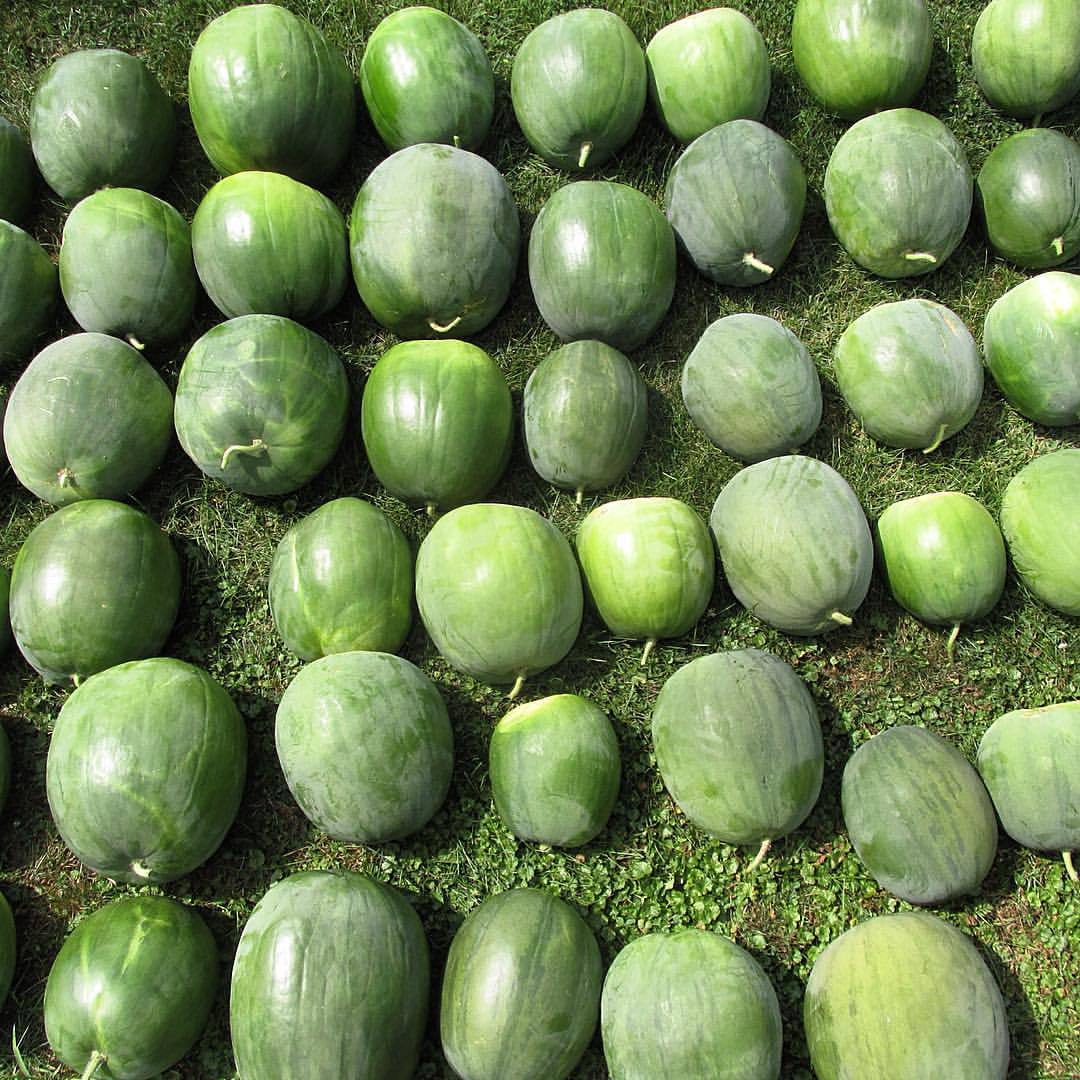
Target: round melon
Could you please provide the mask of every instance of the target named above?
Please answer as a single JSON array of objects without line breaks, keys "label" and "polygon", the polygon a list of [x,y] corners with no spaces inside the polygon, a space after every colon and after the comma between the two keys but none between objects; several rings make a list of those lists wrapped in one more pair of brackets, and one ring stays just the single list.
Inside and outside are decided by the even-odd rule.
[{"label": "round melon", "polygon": [[370,502],[348,496],[327,502],[290,528],[277,547],[270,570],[269,601],[275,626],[288,648],[306,662],[326,655],[359,650],[394,652],[404,643],[412,622],[413,572],[414,559],[408,542],[395,523]]},{"label": "round melon", "polygon": [[369,462],[380,483],[394,495],[411,504],[425,505],[430,514],[482,498],[493,488],[505,470],[512,449],[513,409],[509,387],[498,365],[480,348],[458,340],[400,342],[380,357],[365,383],[361,409],[361,433]]},{"label": "round melon", "polygon": [[442,989],[440,1023],[443,1051],[450,1066],[462,1080],[566,1080],[578,1063],[597,1026],[603,966],[595,937],[574,909],[555,895],[532,888],[519,888],[491,895],[470,913],[451,941]]},{"label": "round melon", "polygon": [[615,803],[620,783],[620,748],[609,717],[599,707],[579,695],[566,693],[519,705],[502,717],[492,733],[489,751],[489,767],[493,799],[502,822],[517,838],[546,845],[573,848],[588,843],[604,829]]},{"label": "round melon", "polygon": [[272,495],[292,491],[307,483],[329,463],[342,439],[348,408],[348,382],[339,356],[324,339],[287,318],[262,314],[242,316],[213,327],[193,344],[181,368],[176,391],[174,421],[181,447],[203,473],[233,489],[257,495]]},{"label": "round melon", "polygon": [[681,397],[693,422],[713,444],[740,461],[751,463],[794,451],[813,436],[820,424],[822,409],[820,381],[810,353],[797,336],[773,318],[750,313],[738,313],[711,322],[688,356],[681,374]]},{"label": "round melon", "polygon": [[801,224],[806,196],[806,174],[790,145],[778,134],[754,120],[739,119],[712,128],[684,150],[670,171],[665,192],[667,218],[698,271],[722,285],[751,286],[771,279],[790,254]]},{"label": "round melon", "polygon": [[1008,1071],[1009,1037],[1005,1005],[992,973],[969,938],[939,917],[925,912],[904,912],[874,917],[851,928],[818,954],[809,977],[803,1004],[803,1017],[812,1065],[818,1080],[841,1080],[852,1077],[948,1077],[952,1080],[1004,1080]]},{"label": "round melon", "polygon": [[82,499],[120,499],[140,488],[161,463],[172,439],[173,396],[162,378],[135,349],[114,337],[98,333],[68,335],[39,352],[13,387],[3,419],[4,447],[13,472],[24,486],[47,502],[62,505]]},{"label": "round melon", "polygon": [[83,919],[65,940],[50,969],[44,996],[44,1019],[47,1038],[56,1056],[76,1073],[115,1080],[147,1080],[172,1067],[193,1047],[208,1022],[218,984],[218,946],[202,918],[192,909],[162,896],[137,896],[113,900]]},{"label": "round melon", "polygon": [[303,321],[314,320],[334,307],[343,296],[347,283],[348,267],[345,225],[341,212],[325,195],[289,177],[271,172],[248,171],[224,177],[207,192],[194,215],[191,237],[194,258],[200,281],[213,303],[229,318],[254,313],[279,315]]},{"label": "round melon", "polygon": [[350,222],[350,245],[353,276],[361,298],[375,319],[401,338],[468,337],[483,329],[501,309],[513,284],[520,248],[520,220],[510,192],[501,174],[484,158],[451,146],[422,143],[402,149],[380,163],[366,178],[354,202]]},{"label": "round melon", "polygon": [[817,635],[849,624],[868,591],[873,565],[873,543],[867,519],[853,491],[841,475],[821,461],[797,455],[784,455],[751,465],[736,473],[717,497],[709,520],[727,581],[736,598],[758,618],[788,634]]},{"label": "round melon", "polygon": [[1018,412],[1037,423],[1057,427],[1073,425],[1080,421],[1080,276],[1060,271],[1052,271],[1026,280],[1008,291],[993,304],[984,321],[983,346],[986,363],[999,389]]},{"label": "round melon", "polygon": [[5,118],[0,115],[0,219],[15,224],[20,224],[27,216],[32,202],[36,180],[36,169],[29,142],[20,130]]},{"label": "round melon", "polygon": [[211,21],[200,34],[192,50],[188,70],[189,108],[198,139],[214,167],[223,175],[250,170],[281,172],[303,182],[317,184],[329,180],[342,164],[352,143],[355,121],[355,82],[342,54],[309,21],[275,4],[252,4],[233,8]]},{"label": "round melon", "polygon": [[15,973],[16,959],[16,931],[13,916],[8,901],[0,892],[0,1007],[5,1003]]},{"label": "round melon", "polygon": [[823,743],[817,708],[804,682],[789,665],[777,657],[753,648],[703,655],[680,668],[664,683],[653,709],[651,725],[657,765],[667,790],[691,823],[729,844],[760,845],[758,859],[762,858],[773,841],[790,833],[805,820],[819,797],[824,767]]},{"label": "round melon", "polygon": [[491,64],[478,38],[464,24],[442,11],[428,6],[408,6],[383,17],[367,39],[360,67],[360,86],[369,115],[380,137],[392,151],[420,143],[446,143],[465,149],[475,149],[486,139],[494,109],[494,77]]},{"label": "round melon", "polygon": [[975,414],[982,396],[983,372],[978,349],[970,332],[954,312],[938,303],[918,298],[879,304],[857,318],[844,330],[833,351],[833,368],[841,394],[870,437],[889,446],[920,449],[928,455],[965,426]]},{"label": "round melon", "polygon": [[315,870],[293,874],[272,885],[258,903],[242,931],[233,964],[230,995],[230,1030],[240,1080],[329,1080],[332,1076],[356,1080],[409,1080],[415,1072],[425,1028],[429,991],[429,956],[423,927],[414,910],[396,889],[356,872]]},{"label": "round melon", "polygon": [[1014,568],[1027,589],[1044,603],[1067,615],[1080,616],[1080,449],[1065,448],[1036,458],[1017,473],[1006,487],[1001,506],[1000,522]]},{"label": "round melon", "polygon": [[879,276],[895,279],[930,273],[947,260],[961,241],[969,221],[973,198],[973,180],[964,150],[950,130],[937,118],[914,109],[902,108],[875,114],[858,121],[841,136],[829,159],[824,182],[826,209],[833,233],[855,262]]},{"label": "round melon", "polygon": [[851,121],[875,112],[909,105],[921,90],[929,70],[932,51],[931,23],[925,0],[797,0],[791,30],[792,55],[797,72],[815,99],[831,112]]},{"label": "round melon", "polygon": [[56,267],[40,245],[33,237],[8,221],[0,220],[0,264],[5,268],[0,280],[0,362],[24,359],[35,341],[47,328],[55,305],[58,291],[58,275]]},{"label": "round melon", "polygon": [[459,507],[438,520],[419,547],[416,568],[416,596],[421,618],[436,647],[452,666],[485,683],[514,684],[510,696],[515,696],[526,678],[557,663],[569,652],[579,632],[584,605],[580,573],[570,545],[557,527],[531,509],[514,505],[477,503]]},{"label": "round melon", "polygon": [[142,60],[116,49],[89,49],[66,54],[51,64],[39,81],[31,103],[30,128],[32,151],[45,182],[63,199],[72,203],[103,187],[129,187],[153,190],[164,181],[172,164],[175,142],[175,121],[171,101]]},{"label": "round melon", "polygon": [[449,787],[453,762],[453,738],[445,704],[433,681],[407,660],[383,652],[355,651],[326,656],[302,668],[286,688],[276,713],[275,739],[278,757],[290,790],[308,819],[331,837],[353,843],[373,844],[400,839],[421,829],[442,805]]},{"label": "round melon", "polygon": [[673,300],[677,252],[673,230],[655,204],[642,193],[626,185],[603,181],[578,181],[559,188],[542,206],[531,230],[528,251],[529,278],[535,301],[546,323],[562,341],[597,340],[624,352],[637,348],[657,329]]},{"label": "round melon", "polygon": [[512,64],[510,91],[515,117],[532,149],[554,167],[576,173],[605,163],[629,141],[642,117],[647,93],[646,61],[642,48],[625,22],[613,12],[595,8],[583,8],[557,15],[536,26],[521,44]]},{"label": "round melon", "polygon": [[703,929],[689,928],[668,933],[652,932],[630,942],[616,956],[604,980],[601,1003],[601,1028],[606,1062],[612,1080],[693,1080],[717,1075],[717,1065],[729,1080],[778,1080],[782,1050],[782,1021],[776,993],[765,972],[749,953],[724,936]]},{"label": "round melon", "polygon": [[77,681],[122,662],[157,655],[171,631],[180,601],[180,564],[169,538],[144,512],[111,500],[87,499],[59,509],[35,527],[20,548],[12,570],[9,602],[12,632],[23,657],[49,682]]}]

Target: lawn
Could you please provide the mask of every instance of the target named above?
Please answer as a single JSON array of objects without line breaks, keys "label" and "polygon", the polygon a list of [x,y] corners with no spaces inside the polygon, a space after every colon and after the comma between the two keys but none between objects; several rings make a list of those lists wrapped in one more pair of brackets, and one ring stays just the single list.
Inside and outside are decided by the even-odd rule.
[{"label": "lawn", "polygon": [[[185,592],[167,654],[205,666],[232,694],[247,721],[250,739],[249,779],[237,822],[208,864],[162,891],[203,913],[220,945],[222,982],[207,1033],[170,1076],[230,1078],[227,988],[232,955],[250,909],[272,882],[301,869],[347,866],[401,887],[422,918],[433,951],[433,1006],[450,939],[465,915],[490,894],[523,884],[557,892],[581,912],[598,938],[605,962],[642,933],[696,924],[727,935],[752,952],[778,989],[784,1020],[784,1077],[811,1075],[800,1015],[803,989],[816,954],[846,929],[872,916],[909,907],[880,890],[861,865],[843,828],[839,804],[840,772],[855,747],[892,724],[919,724],[949,738],[971,758],[988,724],[1004,711],[1080,697],[1080,635],[1077,624],[1032,600],[1011,572],[1002,601],[986,620],[961,632],[953,664],[946,659],[945,635],[902,612],[877,574],[854,626],[816,639],[792,638],[765,626],[740,607],[721,578],[705,615],[690,636],[660,644],[647,667],[639,666],[640,643],[615,640],[591,613],[570,656],[529,683],[527,695],[580,691],[609,712],[624,756],[621,793],[607,830],[576,854],[516,843],[493,811],[486,763],[489,732],[508,707],[504,691],[459,676],[438,655],[417,621],[402,653],[430,674],[446,697],[454,727],[456,761],[449,799],[430,824],[406,842],[370,847],[331,842],[306,821],[285,785],[274,750],[275,704],[300,665],[276,637],[265,596],[270,559],[288,526],[333,497],[359,494],[384,510],[417,545],[431,524],[381,489],[364,460],[357,415],[365,375],[394,339],[374,323],[351,288],[344,302],[313,327],[341,351],[352,386],[352,416],[344,444],[327,471],[289,498],[252,499],[205,480],[177,446],[135,502],[166,527],[182,560]],[[681,364],[708,323],[723,315],[746,310],[777,317],[806,343],[819,367],[825,400],[823,424],[805,451],[835,466],[854,487],[871,521],[895,500],[946,488],[966,491],[997,513],[1006,482],[1033,456],[1080,443],[1079,430],[1038,428],[1010,408],[989,380],[974,421],[930,456],[885,448],[863,433],[836,390],[829,353],[846,325],[876,303],[907,297],[932,298],[952,308],[978,338],[992,302],[1025,275],[991,256],[976,222],[949,263],[931,275],[893,284],[860,271],[832,237],[820,195],[828,155],[845,126],[813,103],[795,74],[788,40],[794,0],[737,0],[768,41],[774,86],[765,121],[789,140],[805,167],[810,189],[805,219],[791,258],[773,281],[752,289],[727,289],[708,282],[681,255],[672,310],[650,341],[632,355],[649,387],[649,434],[641,457],[621,484],[578,505],[532,473],[519,433],[509,468],[489,498],[527,505],[550,517],[570,539],[586,511],[608,499],[660,494],[683,499],[704,516],[738,466],[694,429],[678,393]],[[821,712],[827,754],[824,790],[809,820],[748,873],[751,852],[714,841],[688,823],[664,791],[651,750],[649,717],[659,689],[677,668],[707,651],[748,646],[769,650],[790,662],[809,685]],[[12,648],[0,668],[0,712],[14,747],[13,790],[0,823],[0,884],[15,913],[20,949],[11,997],[0,1012],[0,1074],[17,1075],[4,1046],[14,1037],[30,1077],[62,1075],[45,1042],[41,1003],[49,965],[66,935],[86,912],[131,891],[83,869],[59,839],[46,804],[44,778],[49,732],[67,691],[46,687]],[[1057,859],[1023,850],[1005,837],[980,895],[934,909],[974,939],[1006,996],[1014,1077],[1080,1077],[1080,893]],[[189,219],[215,177],[196,141],[185,106],[187,55],[202,26],[232,4],[210,0],[82,4],[10,0],[0,14],[0,113],[26,129],[34,81],[53,59],[74,49],[110,46],[141,55],[174,99],[182,133],[175,169],[161,193]],[[513,119],[507,86],[514,52],[530,28],[565,5],[477,0],[447,6],[481,37],[497,73],[497,115],[483,152],[507,178],[527,230],[545,200],[567,179],[531,153]],[[933,66],[918,105],[939,117],[958,135],[976,172],[992,147],[1021,125],[991,110],[974,83],[968,50],[980,0],[929,0],[934,30]],[[508,306],[475,341],[496,359],[509,381],[518,410],[526,376],[557,342],[534,308],[523,261]],[[630,145],[595,175],[633,185],[658,200],[679,148],[648,111]],[[355,73],[371,28],[397,4],[344,0],[290,0],[342,47]],[[0,562],[10,567],[22,540],[50,512],[7,473],[0,478]],[[347,214],[361,181],[385,153],[365,117],[346,167],[327,192]],[[644,43],[665,23],[694,9],[684,3],[610,4]],[[190,343],[221,318],[203,296],[186,339],[149,357],[172,387]],[[66,207],[42,189],[30,229],[55,257]],[[449,1076],[431,1020],[418,1077]],[[582,1080],[606,1076],[598,1035],[574,1075]],[[1075,136],[1080,105],[1049,116],[1047,123]],[[77,329],[65,313],[50,337]],[[11,367],[0,374],[5,393],[20,373]]]}]

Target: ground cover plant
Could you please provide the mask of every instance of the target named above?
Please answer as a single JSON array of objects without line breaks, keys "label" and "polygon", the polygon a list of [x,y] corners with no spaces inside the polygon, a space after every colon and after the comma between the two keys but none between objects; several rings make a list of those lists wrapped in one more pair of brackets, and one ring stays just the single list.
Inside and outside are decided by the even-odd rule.
[{"label": "ground cover plant", "polygon": [[[221,1080],[235,1075],[228,1030],[227,975],[243,925],[270,883],[301,870],[343,866],[401,888],[422,920],[432,948],[432,1009],[417,1076],[451,1076],[438,1044],[438,988],[451,939],[467,915],[492,893],[526,884],[557,893],[577,909],[598,939],[604,963],[645,932],[694,926],[721,932],[749,951],[776,987],[783,1020],[783,1076],[811,1075],[800,1009],[814,958],[843,932],[873,916],[910,908],[877,887],[842,828],[840,774],[855,748],[889,726],[915,723],[948,738],[972,761],[983,733],[1002,713],[1080,697],[1080,625],[1031,598],[1010,568],[1002,600],[988,617],[964,627],[949,663],[945,633],[916,621],[891,598],[879,569],[852,625],[814,639],[790,637],[755,620],[735,600],[721,574],[704,616],[688,636],[659,642],[643,667],[640,643],[614,638],[591,610],[569,657],[529,679],[521,699],[579,692],[610,713],[623,760],[621,790],[608,826],[582,849],[548,850],[514,839],[492,806],[487,747],[494,726],[510,707],[505,691],[459,674],[439,656],[417,618],[401,652],[433,678],[447,700],[456,744],[449,799],[426,826],[404,841],[368,846],[332,841],[310,824],[289,792],[274,750],[274,709],[300,665],[273,630],[266,590],[274,550],[290,526],[332,498],[357,495],[377,504],[417,548],[432,522],[381,487],[364,456],[358,407],[366,376],[396,338],[371,318],[350,283],[343,301],[313,324],[344,359],[352,400],[343,443],[326,470],[294,494],[253,497],[206,479],[176,443],[136,502],[171,535],[183,567],[183,593],[165,654],[202,665],[231,693],[246,721],[250,745],[247,783],[236,823],[204,867],[157,890],[115,884],[82,867],[59,839],[44,794],[50,729],[70,691],[48,687],[11,648],[0,660],[0,718],[13,746],[13,785],[0,822],[0,887],[15,912],[19,957],[10,997],[0,1010],[0,1074],[46,1078],[65,1074],[45,1042],[42,1006],[46,975],[65,937],[84,915],[121,896],[155,891],[191,905],[207,920],[220,951],[222,977],[206,1034],[169,1076]],[[747,311],[779,320],[806,344],[821,377],[825,418],[804,451],[834,467],[850,483],[872,523],[894,501],[946,489],[965,491],[998,515],[1006,484],[1033,456],[1080,445],[1078,427],[1040,427],[1013,410],[989,378],[972,421],[931,454],[885,447],[864,433],[838,391],[829,354],[845,327],[876,303],[922,297],[951,307],[981,343],[983,319],[993,303],[1026,275],[992,255],[976,219],[947,263],[926,276],[891,282],[859,269],[831,234],[821,192],[828,155],[847,125],[815,104],[796,74],[789,44],[794,0],[737,0],[768,45],[773,87],[763,121],[791,143],[809,181],[805,217],[791,254],[771,280],[749,289],[721,286],[700,275],[680,252],[673,304],[654,335],[631,355],[648,385],[648,434],[641,454],[622,481],[575,504],[575,492],[552,487],[532,470],[521,434],[521,399],[528,375],[558,343],[534,306],[523,255],[508,304],[472,341],[494,356],[511,389],[517,422],[510,467],[487,498],[523,504],[550,518],[571,539],[588,511],[611,499],[661,495],[682,500],[706,519],[718,492],[740,467],[693,425],[679,395],[682,365],[708,324],[722,316]],[[791,664],[809,687],[821,715],[826,760],[822,795],[808,819],[751,871],[755,848],[729,846],[691,826],[662,788],[649,733],[651,711],[665,679],[698,655],[738,648],[766,649]],[[1080,1068],[1080,892],[1057,859],[1023,849],[1005,837],[979,893],[932,909],[973,939],[1004,994],[1012,1043],[1011,1076],[1076,1077]],[[189,219],[217,177],[195,138],[186,103],[189,50],[207,21],[234,5],[217,0],[75,3],[11,0],[0,13],[0,113],[27,130],[34,82],[54,59],[75,49],[111,46],[144,59],[174,101],[180,136],[176,162],[158,193]],[[496,92],[492,130],[478,149],[505,177],[527,232],[545,201],[570,179],[531,151],[509,105],[513,54],[532,27],[570,4],[475,0],[445,6],[477,35],[495,66]],[[988,105],[974,79],[969,47],[981,0],[929,0],[934,45],[927,84],[915,102],[955,133],[976,175],[992,148],[1023,125]],[[680,148],[649,110],[627,145],[588,176],[632,185],[658,203]],[[379,20],[400,4],[329,0],[287,0],[341,48],[356,78],[365,42]],[[31,529],[52,512],[6,472],[0,478],[0,564],[8,568]],[[363,114],[346,166],[324,189],[346,216],[365,177],[389,153]],[[146,356],[173,390],[187,349],[221,317],[201,293],[194,321],[178,343],[146,349]],[[658,29],[694,6],[611,3],[644,46]],[[66,207],[41,187],[27,227],[56,259]],[[573,1075],[581,1080],[607,1076],[597,1035]],[[1043,120],[1075,138],[1080,103]],[[41,344],[79,329],[63,310]],[[0,368],[0,393],[7,395],[25,363]]]}]

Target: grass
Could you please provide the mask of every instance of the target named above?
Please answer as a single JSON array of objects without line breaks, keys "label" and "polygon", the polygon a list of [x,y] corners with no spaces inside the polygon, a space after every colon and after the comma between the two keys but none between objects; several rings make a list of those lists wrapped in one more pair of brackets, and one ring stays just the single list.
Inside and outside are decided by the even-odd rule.
[{"label": "grass", "polygon": [[[1033,602],[1011,574],[1002,602],[985,621],[962,632],[953,665],[946,662],[945,636],[902,613],[877,577],[854,627],[817,640],[792,639],[753,620],[720,582],[705,617],[689,637],[659,644],[647,669],[639,667],[640,643],[617,641],[590,615],[570,657],[530,683],[532,695],[579,690],[611,713],[624,761],[621,796],[606,832],[579,852],[545,851],[513,841],[492,810],[486,763],[489,732],[508,707],[503,693],[453,673],[417,625],[402,652],[435,677],[447,700],[455,728],[456,765],[449,799],[431,823],[409,841],[375,848],[331,842],[307,824],[284,784],[273,746],[274,706],[299,666],[275,636],[264,594],[270,559],[286,527],[323,502],[346,493],[371,499],[419,543],[429,522],[379,489],[366,465],[355,420],[365,374],[391,341],[351,295],[315,327],[342,352],[353,391],[353,418],[341,452],[319,479],[287,499],[255,500],[205,482],[177,447],[136,502],[164,523],[183,560],[186,590],[168,654],[202,664],[230,690],[249,724],[250,776],[239,818],[219,851],[203,868],[162,891],[199,908],[221,945],[222,984],[207,1033],[171,1077],[231,1077],[226,980],[237,938],[255,902],[271,882],[299,869],[333,866],[363,870],[404,889],[421,915],[432,946],[436,980],[456,926],[487,894],[521,884],[554,890],[579,908],[598,937],[606,961],[641,933],[693,924],[722,932],[749,949],[764,966],[780,996],[784,1022],[784,1076],[810,1076],[800,1014],[803,986],[820,948],[858,921],[907,906],[879,890],[854,855],[839,813],[840,773],[853,748],[884,727],[911,722],[938,731],[972,757],[982,732],[1002,711],[1077,697],[1080,673],[1077,624]],[[853,484],[871,520],[896,499],[950,487],[966,491],[997,512],[1006,481],[1032,456],[1079,442],[1077,429],[1039,429],[1013,412],[989,383],[974,422],[931,457],[879,447],[861,431],[834,388],[828,353],[847,324],[875,303],[907,296],[934,298],[954,309],[978,337],[989,304],[1024,276],[989,255],[976,225],[948,264],[929,277],[892,284],[859,271],[831,237],[820,189],[828,156],[844,126],[811,102],[794,73],[788,40],[793,0],[739,0],[768,41],[775,81],[766,121],[790,141],[807,169],[811,192],[803,228],[790,260],[773,281],[752,290],[720,289],[680,262],[675,303],[657,334],[633,356],[650,387],[650,435],[627,479],[581,508],[533,475],[519,438],[510,467],[490,498],[530,504],[572,535],[584,512],[605,499],[658,493],[681,498],[704,515],[736,466],[693,428],[679,398],[680,364],[710,320],[741,310],[776,316],[805,341],[819,366],[825,397],[825,421],[806,450],[834,465]],[[821,710],[827,755],[825,788],[809,820],[748,874],[751,852],[713,841],[689,825],[665,794],[651,753],[649,712],[666,677],[703,651],[744,646],[769,649],[791,662],[807,681]],[[49,730],[66,693],[45,687],[13,650],[0,668],[0,712],[14,748],[14,787],[0,823],[0,885],[14,908],[19,938],[18,972],[0,1023],[16,1040],[30,1077],[62,1075],[44,1040],[41,1002],[48,969],[62,940],[83,914],[129,891],[83,870],[58,839],[44,796],[44,772]],[[1013,1077],[1080,1076],[1080,892],[1066,880],[1060,861],[1021,849],[1005,838],[980,895],[935,910],[973,937],[1007,998]],[[112,46],[142,55],[176,101],[182,132],[176,167],[163,193],[189,218],[214,177],[194,138],[185,104],[186,56],[201,26],[230,5],[216,0],[165,0],[152,4],[9,0],[0,16],[0,112],[25,127],[34,80],[53,58],[79,47]],[[508,81],[513,52],[531,27],[566,4],[478,1],[448,5],[482,37],[499,79],[495,124],[483,151],[507,177],[527,229],[546,198],[566,179],[530,154],[509,108]],[[992,111],[974,86],[968,47],[981,2],[930,0],[936,42],[929,82],[918,103],[950,124],[977,170],[992,146],[1020,126]],[[534,310],[523,265],[508,306],[476,341],[500,362],[519,405],[525,378],[556,341]],[[656,199],[678,148],[648,114],[630,145],[598,175],[632,184]],[[345,0],[290,2],[342,46],[355,72],[369,31],[395,5]],[[8,474],[0,478],[0,560],[9,567],[23,538],[48,512]],[[365,120],[347,167],[328,192],[344,211],[383,150]],[[690,6],[648,0],[614,5],[642,41]],[[172,386],[189,343],[219,319],[204,297],[186,341],[150,357]],[[55,256],[65,208],[43,193],[31,229]],[[418,1076],[448,1076],[431,1023]],[[598,1037],[574,1074],[582,1080],[605,1076]],[[1052,125],[1075,135],[1080,108],[1050,116]],[[0,1073],[17,1067],[0,1049]],[[1,375],[7,389],[20,373],[10,368]],[[63,317],[55,334],[75,330]]]}]

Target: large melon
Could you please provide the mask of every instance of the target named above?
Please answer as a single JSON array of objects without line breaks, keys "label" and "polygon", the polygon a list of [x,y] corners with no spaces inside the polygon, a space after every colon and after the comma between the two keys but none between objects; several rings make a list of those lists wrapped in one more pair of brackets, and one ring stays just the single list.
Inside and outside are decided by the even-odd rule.
[{"label": "large melon", "polygon": [[21,224],[28,214],[32,201],[36,179],[36,169],[29,142],[20,130],[4,117],[0,116],[0,219],[15,224]]},{"label": "large melon", "polygon": [[11,640],[11,632],[9,610],[10,574],[6,567],[0,566],[0,655],[9,647]]},{"label": "large melon", "polygon": [[5,269],[0,278],[0,361],[22,360],[31,349],[34,342],[46,329],[55,306],[58,290],[58,270],[38,242],[16,225],[0,219],[0,264]]}]

